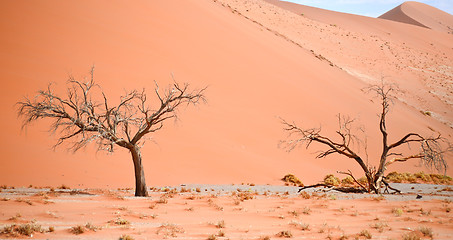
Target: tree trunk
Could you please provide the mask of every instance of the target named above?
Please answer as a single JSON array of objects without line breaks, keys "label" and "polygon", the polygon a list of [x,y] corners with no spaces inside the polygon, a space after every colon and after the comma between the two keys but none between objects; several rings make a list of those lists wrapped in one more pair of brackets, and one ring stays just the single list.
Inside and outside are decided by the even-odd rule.
[{"label": "tree trunk", "polygon": [[144,173],[141,156],[140,150],[137,146],[133,146],[133,147],[129,149],[132,155],[134,166],[135,177],[136,183],[135,196],[140,196],[144,197],[148,196],[148,195]]}]

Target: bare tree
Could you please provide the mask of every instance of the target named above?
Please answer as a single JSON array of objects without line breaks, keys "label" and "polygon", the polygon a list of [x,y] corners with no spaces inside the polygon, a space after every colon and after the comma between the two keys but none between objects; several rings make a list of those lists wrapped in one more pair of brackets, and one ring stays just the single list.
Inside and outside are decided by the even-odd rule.
[{"label": "bare tree", "polygon": [[156,82],[155,92],[157,103],[156,108],[152,109],[144,89],[141,91],[133,90],[125,93],[116,105],[111,104],[102,90],[94,81],[94,67],[90,73],[90,78],[86,83],[76,80],[71,76],[68,81],[67,94],[63,98],[55,93],[49,84],[48,89],[39,91],[35,98],[25,98],[24,101],[18,102],[18,115],[24,118],[23,127],[39,119],[49,119],[53,122],[50,127],[50,132],[61,135],[54,147],[58,146],[65,142],[70,142],[69,148],[75,152],[91,142],[95,142],[99,150],[113,152],[116,146],[126,148],[131,154],[134,166],[136,191],[134,196],[148,196],[140,151],[146,139],[146,135],[160,130],[166,120],[177,118],[177,109],[184,105],[196,104],[205,101],[204,90],[189,90],[189,84],[181,85],[175,82],[171,87],[161,92]]},{"label": "bare tree", "polygon": [[[368,88],[368,92],[374,93],[379,99],[381,103],[381,111],[379,115],[379,126],[382,137],[383,149],[379,161],[378,167],[371,166],[360,156],[358,151],[363,143],[357,136],[352,133],[352,125],[353,121],[347,117],[338,116],[339,129],[335,133],[339,136],[335,139],[321,134],[321,128],[314,128],[308,129],[300,128],[293,123],[282,120],[284,126],[284,130],[289,133],[288,139],[282,142],[289,152],[299,145],[304,143],[307,149],[314,142],[318,143],[327,147],[327,150],[323,150],[317,156],[317,158],[323,158],[333,154],[339,154],[351,159],[358,163],[365,174],[368,183],[365,187],[357,181],[352,175],[351,171],[345,172],[339,172],[351,176],[365,192],[369,192],[380,193],[382,183],[392,189],[385,180],[384,173],[388,166],[397,162],[405,162],[411,159],[419,159],[428,167],[446,171],[447,164],[444,158],[445,153],[452,150],[450,143],[440,135],[433,137],[424,137],[417,133],[408,133],[399,140],[393,143],[389,143],[386,125],[386,118],[392,102],[392,93],[397,89],[393,86],[382,82],[380,85],[374,85]],[[419,144],[419,150],[414,154],[406,156],[401,152],[400,147],[411,144]],[[366,149],[366,142],[364,146]]]}]

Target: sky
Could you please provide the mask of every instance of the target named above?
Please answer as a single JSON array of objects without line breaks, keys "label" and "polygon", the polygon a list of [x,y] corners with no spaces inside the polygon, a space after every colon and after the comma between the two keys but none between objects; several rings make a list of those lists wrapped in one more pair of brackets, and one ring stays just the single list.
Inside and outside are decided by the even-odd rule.
[{"label": "sky", "polygon": [[[335,11],[367,16],[372,17],[377,17],[381,15],[406,1],[402,0],[287,0],[285,1],[293,2],[304,5],[316,7]],[[418,0],[418,1],[435,7],[453,15],[453,0]]]}]

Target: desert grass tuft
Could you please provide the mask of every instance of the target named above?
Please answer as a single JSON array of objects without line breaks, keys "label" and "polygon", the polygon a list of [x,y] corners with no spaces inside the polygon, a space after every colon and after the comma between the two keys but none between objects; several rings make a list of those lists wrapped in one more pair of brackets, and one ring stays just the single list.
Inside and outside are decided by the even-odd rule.
[{"label": "desert grass tuft", "polygon": [[20,235],[32,236],[33,233],[38,232],[43,233],[44,231],[41,227],[40,225],[33,223],[28,223],[26,224],[16,225],[16,224],[4,226],[3,229],[1,229],[0,233],[3,234],[14,237],[16,237]]},{"label": "desert grass tuft", "polygon": [[215,226],[218,228],[225,228],[226,226],[225,222],[226,221],[222,220],[218,222]]},{"label": "desert grass tuft", "polygon": [[371,239],[372,237],[371,233],[367,230],[362,230],[359,234],[359,236],[365,237],[367,239]]},{"label": "desert grass tuft", "polygon": [[291,231],[287,230],[288,231],[281,231],[275,235],[278,237],[283,238],[291,238],[293,237],[293,233],[292,235]]},{"label": "desert grass tuft", "polygon": [[292,174],[288,174],[284,176],[281,180],[285,182],[286,183],[288,183],[288,185],[292,185],[302,187],[305,185],[300,181],[301,180],[294,175]]},{"label": "desert grass tuft", "polygon": [[123,235],[118,239],[121,240],[134,240],[134,238],[129,235]]},{"label": "desert grass tuft", "polygon": [[339,186],[340,185],[340,181],[339,178],[335,177],[333,174],[329,174],[324,177],[324,184],[329,185],[335,186]]},{"label": "desert grass tuft", "polygon": [[404,211],[400,208],[394,208],[393,207],[392,212],[394,215],[395,216],[399,217],[402,216],[403,212]]},{"label": "desert grass tuft", "polygon": [[419,240],[421,239],[420,236],[418,236],[415,232],[411,232],[409,233],[403,234],[401,238],[403,240]]},{"label": "desert grass tuft", "polygon": [[418,228],[418,232],[419,231],[424,235],[422,236],[428,237],[432,239],[433,237],[433,231],[430,227],[422,226]]},{"label": "desert grass tuft", "polygon": [[74,234],[78,235],[84,233],[86,230],[84,226],[80,225],[76,226],[75,226],[70,229],[70,231]]},{"label": "desert grass tuft", "polygon": [[163,234],[163,237],[166,238],[171,237],[176,238],[178,233],[184,233],[185,231],[183,228],[174,224],[168,223],[163,223],[158,229],[156,233],[159,234],[157,235]]}]

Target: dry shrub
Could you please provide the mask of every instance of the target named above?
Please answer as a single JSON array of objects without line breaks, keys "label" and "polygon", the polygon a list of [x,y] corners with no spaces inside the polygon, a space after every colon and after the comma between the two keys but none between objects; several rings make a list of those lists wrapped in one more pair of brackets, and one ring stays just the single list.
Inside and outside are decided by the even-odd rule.
[{"label": "dry shrub", "polygon": [[19,213],[16,213],[16,215],[9,218],[8,220],[15,221],[23,216]]},{"label": "dry shrub", "polygon": [[88,222],[85,226],[85,228],[91,231],[97,232],[96,231],[102,228],[100,227],[95,226]]},{"label": "dry shrub", "polygon": [[209,235],[207,239],[210,240],[217,240],[218,239],[216,235],[212,234],[210,235]]},{"label": "dry shrub", "polygon": [[217,235],[217,236],[221,237],[225,237],[225,232],[224,232],[221,230],[220,229]]},{"label": "dry shrub", "polygon": [[73,227],[69,230],[72,232],[72,233],[78,235],[84,233],[86,230],[84,226],[80,225]]},{"label": "dry shrub", "polygon": [[372,237],[371,233],[367,230],[362,230],[359,234],[359,236],[365,237],[367,239],[371,239]]},{"label": "dry shrub", "polygon": [[217,229],[218,228],[225,228],[226,225],[225,224],[224,220],[222,220],[220,221],[216,224]]},{"label": "dry shrub", "polygon": [[254,196],[249,192],[241,192],[236,195],[239,200],[241,201],[250,200],[254,198]]},{"label": "dry shrub", "polygon": [[291,232],[292,231],[281,231],[275,235],[278,237],[285,238],[292,238],[293,236]]},{"label": "dry shrub", "polygon": [[403,212],[404,211],[400,208],[393,208],[392,211],[393,214],[398,217],[401,216],[402,216]]},{"label": "dry shrub", "polygon": [[450,184],[453,179],[449,176],[438,174],[432,174],[428,175],[431,177],[433,183],[438,184]]},{"label": "dry shrub", "polygon": [[286,183],[296,186],[303,187],[304,185],[295,175],[291,174],[288,174],[284,176],[281,180],[285,182]]},{"label": "dry shrub", "polygon": [[433,237],[433,232],[431,228],[430,227],[422,226],[418,228],[418,232],[419,231],[424,235],[422,236],[428,237],[432,239]]},{"label": "dry shrub", "polygon": [[344,185],[348,186],[352,185],[356,184],[355,183],[352,177],[350,176],[349,176],[345,177],[345,178],[341,180],[341,184]]},{"label": "dry shrub", "polygon": [[121,240],[134,240],[134,238],[128,235],[123,235],[118,239]]},{"label": "dry shrub", "polygon": [[361,184],[364,185],[366,185],[368,184],[368,182],[367,178],[363,176],[364,177],[362,177],[356,180]]},{"label": "dry shrub", "polygon": [[[92,223],[88,223],[84,225],[79,225],[71,228],[70,231],[74,234],[78,235],[83,233],[87,231],[88,230],[96,232],[101,227],[97,227],[91,224]],[[49,230],[50,232],[50,228],[49,226]]]},{"label": "dry shrub", "polygon": [[390,229],[388,223],[382,222],[378,222],[373,224],[372,223],[371,227],[377,230],[377,231],[381,233],[384,232],[385,229]]},{"label": "dry shrub", "polygon": [[450,176],[443,175],[439,174],[426,174],[423,172],[416,173],[414,174],[410,173],[406,173],[390,172],[386,177],[386,179],[390,182],[394,182],[399,183],[406,182],[413,183],[420,182],[424,183],[443,184],[450,184],[453,180]]},{"label": "dry shrub", "polygon": [[177,233],[183,233],[185,232],[183,228],[174,224],[168,223],[163,223],[158,229],[156,233],[159,235],[159,234],[163,234],[164,239],[165,238],[172,237],[174,238],[177,237]]},{"label": "dry shrub", "polygon": [[292,221],[288,224],[291,225],[303,231],[309,231],[310,229],[310,225],[306,223],[294,221]]},{"label": "dry shrub", "polygon": [[128,225],[131,223],[127,220],[122,218],[117,218],[116,220],[112,221],[110,221],[117,225]]},{"label": "dry shrub", "polygon": [[340,185],[340,181],[339,178],[336,177],[332,174],[328,174],[330,175],[326,175],[324,179],[324,183],[327,185],[338,186]]},{"label": "dry shrub", "polygon": [[419,236],[414,232],[409,232],[411,233],[407,233],[401,236],[403,237],[400,239],[405,240],[419,240],[421,239],[420,236]]},{"label": "dry shrub", "polygon": [[45,232],[41,227],[40,225],[33,223],[29,223],[25,224],[17,225],[15,224],[3,227],[0,232],[2,234],[8,235],[9,236],[16,237],[19,235],[33,236],[31,235],[36,232],[42,233]]}]

